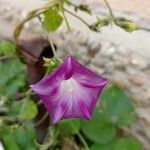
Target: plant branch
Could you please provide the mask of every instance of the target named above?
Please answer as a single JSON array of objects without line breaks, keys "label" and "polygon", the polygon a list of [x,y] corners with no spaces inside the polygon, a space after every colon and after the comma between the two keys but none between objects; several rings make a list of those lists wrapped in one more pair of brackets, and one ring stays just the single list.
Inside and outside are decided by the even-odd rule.
[{"label": "plant branch", "polygon": [[85,140],[81,134],[79,133],[77,134],[79,138],[83,144],[85,148],[85,150],[90,150]]},{"label": "plant branch", "polygon": [[20,121],[18,117],[14,117],[6,116],[0,116],[0,120],[11,122],[16,122]]},{"label": "plant branch", "polygon": [[53,43],[50,38],[49,33],[47,32],[42,24],[42,20],[40,16],[38,16],[38,18],[41,24],[43,30],[48,39],[49,42],[52,49],[53,54],[55,58],[59,59],[57,55],[56,50]]},{"label": "plant branch", "polygon": [[[29,12],[27,17],[21,22],[20,23],[16,28],[14,32],[14,36],[16,45],[17,48],[18,44],[19,38],[21,34],[21,33],[26,22],[27,22],[36,17],[37,17],[42,14],[49,9],[57,5],[59,3],[57,2],[52,2],[47,5],[49,6],[45,5],[47,6],[40,8],[32,10],[34,11]],[[17,49],[17,53],[19,53],[19,49]]]},{"label": "plant branch", "polygon": [[[80,140],[84,146],[85,150],[90,150],[88,145],[83,137],[80,133],[79,131],[77,134]],[[76,129],[76,127],[72,122],[71,124],[74,129]]]},{"label": "plant branch", "polygon": [[62,14],[67,27],[68,31],[70,32],[71,31],[71,27],[70,26],[67,18],[64,11],[62,11]]},{"label": "plant branch", "polygon": [[46,112],[42,118],[36,123],[35,123],[34,127],[37,127],[42,124],[44,120],[48,117],[48,112]]},{"label": "plant branch", "polygon": [[64,7],[64,2],[61,0],[59,0],[59,8],[61,12],[67,27],[67,28],[70,33],[71,30],[68,20],[65,14]]},{"label": "plant branch", "polygon": [[79,20],[83,23],[88,27],[90,28],[90,25],[84,20],[77,15],[68,10],[69,9],[64,8],[65,11],[73,16]]},{"label": "plant branch", "polygon": [[12,58],[14,56],[12,55],[7,55],[3,56],[0,56],[0,61]]},{"label": "plant branch", "polygon": [[114,22],[114,16],[111,8],[110,5],[107,0],[104,0],[105,3],[109,10],[110,17],[112,22]]}]

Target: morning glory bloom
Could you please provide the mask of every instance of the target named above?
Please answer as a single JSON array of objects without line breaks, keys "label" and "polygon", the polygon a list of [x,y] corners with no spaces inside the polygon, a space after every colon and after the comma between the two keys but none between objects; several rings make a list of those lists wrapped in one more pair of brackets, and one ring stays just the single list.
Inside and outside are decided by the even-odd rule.
[{"label": "morning glory bloom", "polygon": [[32,90],[39,95],[39,96],[50,114],[52,123],[54,124],[63,119],[68,118],[80,118],[90,120],[94,109],[101,93],[103,89],[108,82],[108,80],[100,76],[99,76],[78,62],[73,58],[71,57],[67,57],[61,65],[55,70],[46,77],[45,76],[42,80],[37,83],[33,85],[31,85]]}]

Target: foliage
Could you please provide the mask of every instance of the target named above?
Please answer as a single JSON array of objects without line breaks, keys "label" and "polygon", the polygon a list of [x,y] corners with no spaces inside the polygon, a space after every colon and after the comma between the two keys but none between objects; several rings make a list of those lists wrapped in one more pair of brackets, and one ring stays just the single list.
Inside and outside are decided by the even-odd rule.
[{"label": "foliage", "polygon": [[82,126],[82,130],[85,135],[91,140],[94,142],[99,143],[101,144],[106,143],[110,141],[114,138],[116,133],[116,129],[115,126],[112,125],[105,120],[105,117],[101,111],[97,108],[94,113],[92,120],[90,122],[86,121],[83,121]]},{"label": "foliage", "polygon": [[79,119],[71,119],[67,120],[64,120],[59,123],[58,127],[61,133],[62,132],[63,132],[71,134],[75,134],[79,133],[80,127],[81,127],[81,123]]},{"label": "foliage", "polygon": [[16,49],[15,48],[14,44],[8,41],[4,40],[3,39],[0,43],[0,54],[5,54],[3,55],[10,54],[14,54]]},{"label": "foliage", "polygon": [[26,83],[25,84],[26,77],[26,73],[23,73],[25,68],[25,66],[21,64],[18,58],[14,58],[12,59],[7,62],[8,61],[4,62],[0,62],[0,78],[1,76],[0,85],[0,93],[1,93],[7,96],[11,97],[11,99],[15,98],[17,93],[19,90],[20,89],[24,87]]},{"label": "foliage", "polygon": [[[8,41],[4,41],[0,42],[0,50],[2,57],[11,55],[10,59],[9,57],[5,59],[0,62],[0,78],[1,76],[0,85],[0,98],[1,96],[0,102],[1,100],[0,107],[0,139],[2,139],[4,145],[6,150],[21,150],[25,148],[25,146],[27,150],[35,150],[36,148],[35,141],[36,139],[35,130],[31,121],[37,114],[37,106],[27,95],[26,97],[27,84],[27,80],[26,69],[25,65],[21,63],[18,57],[17,58],[14,52],[15,52],[15,48],[14,44],[13,44]],[[20,99],[19,95],[22,95]],[[19,99],[18,101],[16,100]],[[17,122],[19,121],[20,123]],[[23,124],[21,123],[24,122]]]},{"label": "foliage", "polygon": [[59,14],[57,10],[53,9],[50,9],[44,13],[44,18],[43,25],[46,29],[48,32],[52,32],[56,31],[58,27],[62,24],[63,19]]},{"label": "foliage", "polygon": [[135,115],[134,114],[134,107],[132,103],[132,99],[122,90],[118,87],[116,86],[114,86],[110,88],[109,87],[108,91],[104,91],[101,98],[102,99],[101,102],[102,112],[103,110],[106,119],[110,122],[116,125],[120,126],[127,125],[131,125],[133,123]]},{"label": "foliage", "polygon": [[[123,135],[118,137],[121,127],[130,126],[134,121],[135,114],[134,113],[134,106],[131,99],[122,89],[115,85],[112,85],[106,89],[103,93],[101,97],[100,103],[97,107],[93,114],[93,117],[91,121],[82,121],[78,119],[69,119],[61,121],[58,125],[54,127],[54,133],[49,135],[52,139],[51,143],[46,143],[46,145],[40,146],[40,148],[47,147],[52,147],[54,148],[57,144],[56,139],[59,139],[59,137],[70,136],[74,137],[76,140],[76,136],[79,136],[80,141],[77,145],[81,148],[83,148],[82,137],[84,137],[91,150],[118,150],[123,146],[127,150],[133,149],[142,150],[142,147],[140,143],[131,137]],[[0,71],[1,79],[0,83],[1,87],[1,94],[7,97],[6,101],[2,107],[8,108],[7,112],[5,112],[5,116],[6,116],[0,125],[0,136],[6,149],[7,150],[13,149],[18,150],[22,150],[25,146],[27,150],[33,150],[37,149],[37,145],[35,143],[36,139],[35,130],[33,127],[32,119],[37,115],[37,104],[32,100],[28,94],[31,92],[27,90],[26,81],[26,69],[25,67],[16,56],[12,59],[10,59],[0,62]],[[52,71],[60,64],[60,60],[44,58],[44,66],[48,68],[48,72]],[[23,95],[19,101],[14,100],[17,98],[17,93],[21,92]]]},{"label": "foliage", "polygon": [[0,128],[0,132],[1,138],[3,141],[4,145],[6,149],[7,150],[23,150],[25,148],[28,150],[36,150],[35,145],[35,138],[36,140],[35,129],[30,125],[29,125],[26,127],[15,125],[11,126],[5,125],[7,126],[3,126]]},{"label": "foliage", "polygon": [[35,103],[31,100],[25,99],[23,99],[24,103],[22,107],[21,113],[19,117],[24,120],[27,120],[25,119],[29,120],[34,118],[37,114],[37,107]]},{"label": "foliage", "polygon": [[123,29],[128,32],[132,32],[139,29],[139,28],[136,23],[135,23],[132,21],[122,17],[116,17],[114,21],[116,25],[117,25]]},{"label": "foliage", "polygon": [[114,144],[113,149],[114,150],[121,150],[119,149],[126,150],[131,150],[129,149],[137,150],[141,150],[142,148],[141,144],[137,141],[134,139],[125,137],[123,138],[117,139]]}]

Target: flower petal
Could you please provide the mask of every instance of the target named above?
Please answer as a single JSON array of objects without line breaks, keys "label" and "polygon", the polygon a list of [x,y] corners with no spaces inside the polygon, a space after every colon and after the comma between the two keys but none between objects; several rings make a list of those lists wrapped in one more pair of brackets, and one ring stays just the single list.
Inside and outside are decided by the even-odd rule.
[{"label": "flower petal", "polygon": [[65,59],[66,65],[65,78],[65,80],[70,79],[73,74],[73,68],[72,61],[72,57],[67,57],[66,61]]},{"label": "flower petal", "polygon": [[34,93],[35,92],[38,94],[43,95],[47,95],[56,88],[57,88],[60,83],[64,78],[65,73],[64,71],[66,68],[66,63],[61,64],[60,66],[47,76],[45,77],[41,80],[35,84],[29,86],[33,89]]},{"label": "flower petal", "polygon": [[83,113],[83,114],[86,118],[86,119],[90,120],[91,119],[91,115],[88,109],[88,108],[83,100],[80,100],[79,102],[79,106],[81,110]]},{"label": "flower petal", "polygon": [[79,63],[73,58],[72,59],[72,64],[74,68],[74,72],[73,77],[74,78],[79,82],[80,82],[86,86],[87,85],[92,87],[93,85],[93,87],[97,86],[101,86],[101,84],[105,84],[106,81],[107,83],[107,79],[97,75],[97,74],[87,68],[83,65]]},{"label": "flower petal", "polygon": [[51,117],[53,125],[54,124],[55,124],[62,119],[63,116],[67,108],[67,103],[65,102],[61,102],[61,103],[55,110],[52,116]]},{"label": "flower petal", "polygon": [[84,87],[89,88],[96,88],[105,86],[108,82],[109,81],[105,80],[103,82],[95,83],[91,83],[86,81],[82,81],[78,82]]}]

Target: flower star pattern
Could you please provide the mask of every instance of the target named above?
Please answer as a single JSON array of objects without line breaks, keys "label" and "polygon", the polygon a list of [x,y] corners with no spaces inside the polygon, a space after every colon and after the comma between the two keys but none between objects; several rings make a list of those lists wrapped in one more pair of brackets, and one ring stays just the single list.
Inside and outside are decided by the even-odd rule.
[{"label": "flower star pattern", "polygon": [[38,94],[48,111],[51,117],[51,120],[53,124],[54,124],[63,119],[68,118],[77,118],[86,119],[90,120],[94,109],[101,93],[103,89],[108,82],[108,80],[100,76],[99,76],[78,62],[73,58],[71,57],[67,57],[61,65],[55,70],[46,77],[45,76],[42,80],[37,83],[33,85],[31,85],[32,90],[37,94]]}]

